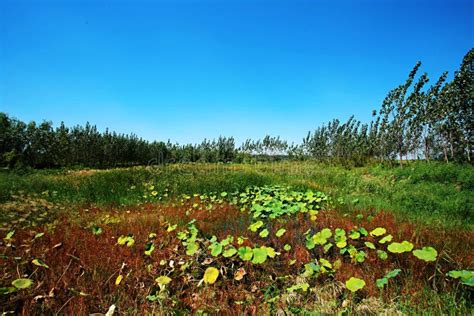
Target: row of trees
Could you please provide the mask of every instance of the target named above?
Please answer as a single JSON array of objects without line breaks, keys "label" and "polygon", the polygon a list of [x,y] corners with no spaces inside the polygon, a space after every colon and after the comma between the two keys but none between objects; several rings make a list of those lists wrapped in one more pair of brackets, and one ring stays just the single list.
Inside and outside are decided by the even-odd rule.
[{"label": "row of trees", "polygon": [[303,153],[318,159],[363,164],[370,160],[393,161],[397,158],[401,165],[405,159],[424,159],[428,161],[434,159],[443,159],[447,162],[452,160],[472,162],[474,135],[474,49],[471,49],[464,58],[459,70],[455,73],[452,81],[446,83],[448,72],[443,73],[433,85],[427,87],[429,80],[426,72],[417,77],[421,63],[417,63],[404,83],[389,92],[383,102],[379,111],[373,111],[374,119],[369,123],[363,123],[351,117],[344,124],[335,119],[328,124],[318,128],[304,139],[303,146]]},{"label": "row of trees", "polygon": [[108,131],[99,132],[96,127],[88,123],[84,126],[66,127],[63,122],[55,129],[50,121],[39,124],[32,122],[27,124],[0,112],[0,165],[12,167],[17,166],[44,167],[74,166],[105,167],[182,162],[239,162],[258,159],[314,159],[345,164],[362,165],[371,160],[392,161],[398,160],[401,164],[408,159],[472,161],[474,134],[474,49],[470,49],[451,82],[447,82],[447,73],[443,73],[435,83],[428,87],[428,75],[424,73],[417,77],[421,63],[417,63],[404,83],[389,92],[378,112],[373,110],[373,121],[364,124],[352,116],[345,122],[335,119],[309,133],[299,145],[291,144],[277,137],[266,136],[263,140],[247,140],[237,148],[233,137],[220,137],[216,140],[205,140],[199,144],[182,145],[159,141],[149,142],[133,134],[127,135]]}]

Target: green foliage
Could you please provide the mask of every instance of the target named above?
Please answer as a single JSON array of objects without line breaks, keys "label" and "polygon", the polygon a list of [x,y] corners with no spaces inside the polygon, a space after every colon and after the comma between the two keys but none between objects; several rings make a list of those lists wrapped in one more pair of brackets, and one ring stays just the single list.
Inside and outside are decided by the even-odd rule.
[{"label": "green foliage", "polygon": [[313,242],[318,245],[324,245],[326,244],[328,239],[332,236],[332,233],[330,229],[329,228],[325,228],[318,232],[312,237]]},{"label": "green foliage", "polygon": [[412,251],[413,247],[413,244],[407,241],[404,241],[400,243],[396,242],[394,242],[388,245],[387,250],[393,253],[399,253],[408,252]]},{"label": "green foliage", "polygon": [[400,269],[394,269],[386,274],[384,277],[376,280],[376,286],[380,288],[381,289],[386,285],[388,284],[389,279],[396,277],[401,271]]},{"label": "green foliage", "polygon": [[370,235],[378,237],[384,235],[386,233],[386,229],[384,228],[379,227],[377,228],[376,228],[370,232]]},{"label": "green foliage", "polygon": [[269,231],[267,229],[263,229],[259,234],[260,237],[265,238],[269,235]]},{"label": "green foliage", "polygon": [[361,279],[353,277],[350,278],[350,279],[345,282],[346,288],[352,292],[354,293],[355,292],[365,287],[365,281]]},{"label": "green foliage", "polygon": [[261,264],[265,262],[267,260],[268,254],[266,249],[262,247],[255,247],[257,248],[253,248],[253,254],[252,263],[255,264]]},{"label": "green foliage", "polygon": [[26,289],[32,286],[34,282],[32,281],[34,280],[24,278],[21,278],[14,280],[12,283],[13,286],[18,289]]},{"label": "green foliage", "polygon": [[223,252],[223,256],[227,258],[231,257],[237,253],[237,249],[233,248],[235,247],[231,247],[227,249]]},{"label": "green foliage", "polygon": [[238,250],[238,254],[241,260],[245,261],[249,261],[252,259],[253,255],[253,249],[249,247],[245,246],[244,247],[240,247]]},{"label": "green foliage", "polygon": [[135,244],[135,240],[134,240],[133,236],[126,236],[122,235],[118,238],[117,243],[119,245],[126,245],[127,247],[131,247]]},{"label": "green foliage", "polygon": [[430,261],[435,261],[437,257],[438,253],[437,253],[436,249],[435,249],[431,247],[423,247],[422,249],[418,249],[413,251],[413,255],[421,260],[429,262]]},{"label": "green foliage", "polygon": [[223,245],[222,247],[221,243],[215,242],[209,246],[209,248],[211,251],[211,255],[215,257],[221,254],[223,249]]},{"label": "green foliage", "polygon": [[474,287],[474,271],[468,270],[452,270],[447,273],[447,276],[457,279],[457,278],[461,279],[461,283],[468,286],[473,287]]},{"label": "green foliage", "polygon": [[285,234],[286,230],[287,229],[281,228],[275,233],[276,237],[281,237]]}]

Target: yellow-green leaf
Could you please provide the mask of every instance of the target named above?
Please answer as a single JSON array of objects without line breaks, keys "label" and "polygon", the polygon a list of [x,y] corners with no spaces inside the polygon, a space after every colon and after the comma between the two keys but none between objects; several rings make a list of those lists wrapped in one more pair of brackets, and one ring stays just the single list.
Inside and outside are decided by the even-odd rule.
[{"label": "yellow-green leaf", "polygon": [[204,282],[208,284],[212,284],[215,283],[219,275],[219,270],[213,267],[208,267],[210,268],[207,268],[204,274],[204,279],[203,277]]}]

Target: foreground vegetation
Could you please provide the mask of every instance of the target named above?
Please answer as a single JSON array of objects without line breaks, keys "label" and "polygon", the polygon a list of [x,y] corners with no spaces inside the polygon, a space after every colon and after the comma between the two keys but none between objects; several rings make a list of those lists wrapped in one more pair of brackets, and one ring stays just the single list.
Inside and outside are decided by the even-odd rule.
[{"label": "foreground vegetation", "polygon": [[139,311],[174,313],[276,313],[341,312],[366,314],[423,312],[468,314],[472,311],[473,259],[473,167],[469,165],[411,163],[403,169],[379,165],[349,169],[310,162],[243,165],[190,164],[105,170],[39,170],[22,173],[7,171],[0,174],[2,241],[0,245],[2,271],[0,281],[2,311],[27,314],[40,313],[82,314],[115,310],[121,313],[135,313]]}]

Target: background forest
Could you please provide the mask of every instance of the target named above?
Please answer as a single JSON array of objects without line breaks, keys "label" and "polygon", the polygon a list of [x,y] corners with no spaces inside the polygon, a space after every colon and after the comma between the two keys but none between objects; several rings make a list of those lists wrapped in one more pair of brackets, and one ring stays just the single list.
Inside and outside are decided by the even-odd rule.
[{"label": "background forest", "polygon": [[428,74],[420,72],[421,62],[417,63],[410,72],[406,81],[389,92],[378,110],[373,110],[373,120],[365,124],[352,116],[345,122],[336,119],[308,133],[301,144],[290,144],[279,137],[267,136],[261,140],[247,140],[238,148],[233,137],[220,137],[216,140],[205,140],[198,144],[179,145],[171,142],[147,141],[134,134],[119,134],[110,131],[100,132],[95,125],[67,127],[63,122],[56,129],[50,121],[26,123],[0,112],[0,165],[11,167],[32,167],[36,168],[74,166],[95,167],[104,168],[108,167],[180,162],[248,162],[257,160],[294,159],[302,160],[309,159],[346,165],[361,166],[370,161],[394,162],[414,159],[456,161],[472,161],[474,120],[474,48],[465,55],[451,82],[446,80],[449,73],[445,72],[429,86]]}]

